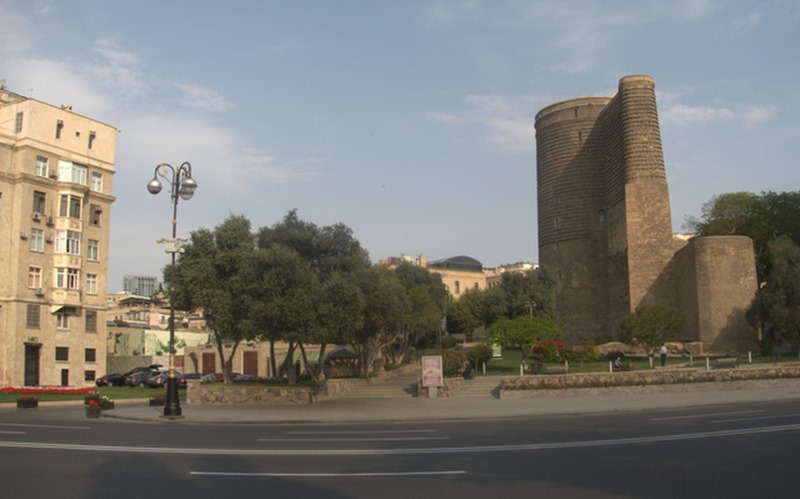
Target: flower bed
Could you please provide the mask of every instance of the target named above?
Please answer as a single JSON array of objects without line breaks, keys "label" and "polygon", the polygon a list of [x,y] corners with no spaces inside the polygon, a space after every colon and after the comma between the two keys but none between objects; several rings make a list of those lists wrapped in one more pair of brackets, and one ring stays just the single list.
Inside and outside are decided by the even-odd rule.
[{"label": "flower bed", "polygon": [[15,394],[21,396],[28,395],[34,397],[38,395],[50,394],[55,395],[81,395],[97,393],[96,389],[91,387],[57,386],[31,386],[19,387],[9,386],[0,388],[0,393],[7,394]]}]

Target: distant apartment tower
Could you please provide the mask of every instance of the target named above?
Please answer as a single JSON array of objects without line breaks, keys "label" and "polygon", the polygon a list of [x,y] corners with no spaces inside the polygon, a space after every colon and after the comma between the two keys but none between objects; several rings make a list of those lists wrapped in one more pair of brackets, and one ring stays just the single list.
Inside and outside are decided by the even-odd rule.
[{"label": "distant apartment tower", "polygon": [[123,291],[139,296],[150,297],[155,296],[159,289],[159,282],[157,277],[149,276],[125,275],[123,278]]},{"label": "distant apartment tower", "polygon": [[12,93],[0,86],[0,236],[3,242],[0,246],[0,385],[93,385],[95,378],[106,371],[106,288],[111,204],[117,130],[113,127],[77,114],[68,106],[58,107]]},{"label": "distant apartment tower", "polygon": [[680,340],[701,342],[708,351],[738,353],[753,347],[757,335],[748,325],[744,314],[756,291],[755,263],[752,240],[742,236],[692,238],[672,233],[669,196],[660,133],[654,81],[650,76],[635,75],[621,78],[616,96],[579,98],[547,106],[536,115],[539,262],[557,275],[557,319],[570,343],[599,343],[615,339],[622,319],[639,307],[660,304],[684,310],[690,322]]}]

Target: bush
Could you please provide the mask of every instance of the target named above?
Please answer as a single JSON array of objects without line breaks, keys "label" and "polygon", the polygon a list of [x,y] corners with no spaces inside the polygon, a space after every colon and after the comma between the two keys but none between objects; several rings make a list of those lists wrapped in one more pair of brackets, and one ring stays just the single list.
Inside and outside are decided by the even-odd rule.
[{"label": "bush", "polygon": [[444,376],[456,376],[462,368],[464,363],[467,359],[463,353],[453,350],[445,350],[442,354],[443,360],[442,358]]},{"label": "bush", "polygon": [[447,335],[443,336],[441,340],[441,348],[446,349],[456,346],[457,342],[456,338],[451,335]]},{"label": "bush", "polygon": [[580,347],[575,349],[575,360],[582,362],[595,362],[599,360],[600,356],[599,351],[596,346],[592,345],[586,345],[588,346]]},{"label": "bush", "polygon": [[481,344],[471,348],[467,354],[467,358],[473,367],[473,368],[477,369],[484,363],[488,363],[493,356],[493,351],[491,347],[485,344]]},{"label": "bush", "polygon": [[570,346],[558,340],[542,340],[534,345],[529,352],[530,356],[540,362],[557,362],[570,361],[574,359],[575,355],[574,349]]}]

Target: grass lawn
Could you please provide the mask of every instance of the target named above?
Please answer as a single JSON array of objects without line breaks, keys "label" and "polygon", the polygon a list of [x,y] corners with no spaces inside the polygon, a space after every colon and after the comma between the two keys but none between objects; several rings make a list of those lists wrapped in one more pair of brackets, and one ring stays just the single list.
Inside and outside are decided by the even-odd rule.
[{"label": "grass lawn", "polygon": [[[100,395],[104,395],[113,400],[138,399],[147,399],[160,390],[152,388],[126,387],[98,387],[97,390]],[[84,394],[40,394],[35,397],[41,402],[58,401],[83,400]],[[10,394],[0,393],[0,403],[16,403],[17,398],[17,394]]]}]

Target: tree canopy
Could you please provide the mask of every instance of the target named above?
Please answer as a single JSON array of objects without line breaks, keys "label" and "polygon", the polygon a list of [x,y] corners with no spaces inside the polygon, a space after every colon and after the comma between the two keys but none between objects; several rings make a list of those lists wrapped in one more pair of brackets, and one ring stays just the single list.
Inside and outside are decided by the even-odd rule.
[{"label": "tree canopy", "polygon": [[687,317],[682,311],[659,304],[649,307],[641,307],[624,318],[621,324],[621,332],[618,337],[621,342],[633,346],[639,346],[643,348],[648,356],[653,356],[660,347],[666,342],[676,340],[686,327]]}]

